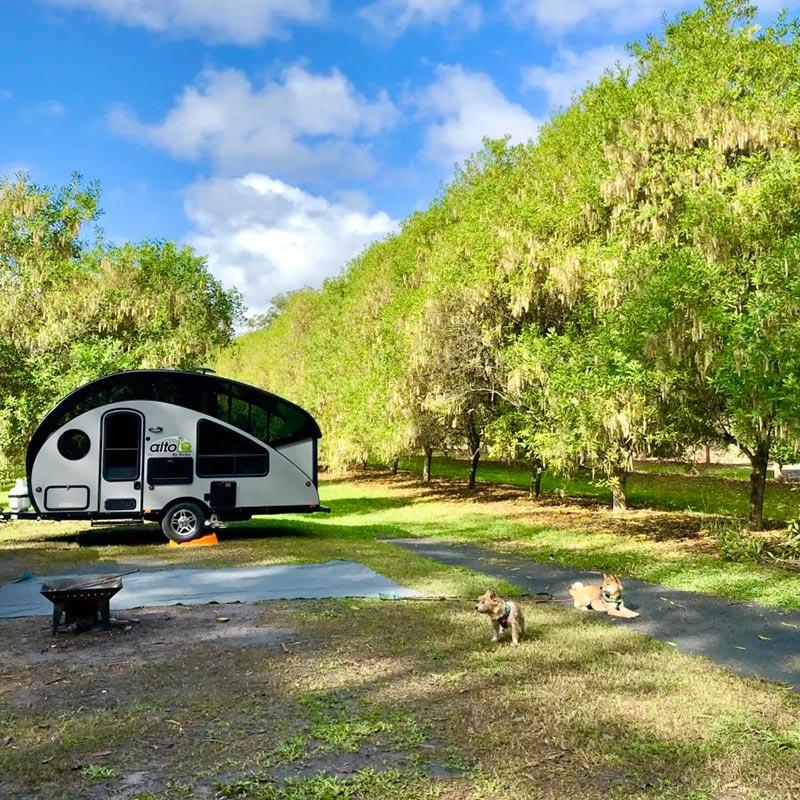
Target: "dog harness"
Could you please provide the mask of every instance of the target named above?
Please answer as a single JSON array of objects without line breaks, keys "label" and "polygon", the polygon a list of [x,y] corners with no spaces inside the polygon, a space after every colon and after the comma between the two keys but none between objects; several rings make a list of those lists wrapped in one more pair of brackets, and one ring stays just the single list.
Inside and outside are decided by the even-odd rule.
[{"label": "dog harness", "polygon": [[509,603],[504,603],[503,614],[498,621],[502,628],[505,629],[509,626],[509,618],[511,611],[511,607]]},{"label": "dog harness", "polygon": [[613,595],[603,590],[602,591],[602,599],[606,604],[614,606],[614,608],[618,610],[622,604],[622,600],[621,595],[615,593]]}]

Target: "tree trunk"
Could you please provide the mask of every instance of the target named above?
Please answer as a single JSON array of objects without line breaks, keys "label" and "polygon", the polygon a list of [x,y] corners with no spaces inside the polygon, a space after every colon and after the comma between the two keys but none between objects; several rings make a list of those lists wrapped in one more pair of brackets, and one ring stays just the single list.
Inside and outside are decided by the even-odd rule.
[{"label": "tree trunk", "polygon": [[612,511],[616,513],[626,512],[627,508],[627,493],[626,489],[627,477],[627,470],[619,468],[614,470],[611,483],[612,493]]},{"label": "tree trunk", "polygon": [[424,482],[429,482],[431,478],[431,472],[433,448],[425,445],[424,452],[423,470],[422,477]]},{"label": "tree trunk", "polygon": [[470,461],[470,470],[468,480],[468,489],[473,490],[476,488],[476,478],[480,457],[480,448],[478,448],[474,450],[473,449]]},{"label": "tree trunk", "polygon": [[467,436],[470,449],[470,469],[468,481],[468,489],[473,491],[476,487],[476,476],[480,457],[481,437],[475,426],[474,421],[470,415],[467,421]]},{"label": "tree trunk", "polygon": [[543,469],[542,461],[539,457],[535,457],[532,464],[529,491],[531,499],[539,500],[541,493],[541,484]]},{"label": "tree trunk", "polygon": [[763,507],[770,446],[769,441],[759,442],[750,455],[751,464],[749,512],[748,527],[752,530],[759,531],[763,529]]},{"label": "tree trunk", "polygon": [[392,475],[396,475],[398,473],[399,465],[399,458],[395,458],[392,463],[391,466],[390,471]]},{"label": "tree trunk", "polygon": [[711,449],[710,444],[705,444],[705,465],[708,467],[711,463]]}]

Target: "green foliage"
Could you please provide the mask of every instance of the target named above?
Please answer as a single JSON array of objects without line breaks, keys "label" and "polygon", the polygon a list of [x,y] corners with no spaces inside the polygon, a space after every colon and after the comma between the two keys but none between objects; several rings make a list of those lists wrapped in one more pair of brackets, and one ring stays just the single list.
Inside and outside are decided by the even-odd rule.
[{"label": "green foliage", "polygon": [[82,774],[87,777],[96,780],[110,780],[120,778],[120,773],[115,769],[106,765],[96,764],[88,764],[83,767],[81,771]]},{"label": "green foliage", "polygon": [[99,216],[97,187],[82,188],[78,178],[62,190],[36,186],[23,177],[0,183],[0,315],[0,473],[18,470],[32,429],[59,398],[81,384],[109,372],[142,367],[192,368],[212,360],[220,348],[229,342],[241,313],[241,299],[236,291],[226,291],[209,272],[204,260],[189,248],[158,240],[114,246],[99,239],[91,245],[79,237],[83,228]]},{"label": "green foliage", "polygon": [[712,526],[712,533],[714,537],[718,553],[723,561],[734,562],[750,562],[757,561],[764,555],[765,545],[762,540],[754,538],[752,534],[734,522],[725,521]]},{"label": "green foliage", "polygon": [[772,27],[758,28],[754,9],[741,0],[709,0],[631,49],[636,61],[632,70],[611,69],[543,127],[537,141],[511,147],[507,140],[486,141],[428,208],[406,220],[398,234],[367,249],[318,292],[304,290],[288,297],[264,328],[241,339],[239,352],[220,361],[220,368],[289,395],[318,415],[324,432],[322,457],[332,464],[391,459],[424,447],[491,453],[569,472],[581,464],[601,471],[622,501],[631,458],[650,452],[678,454],[691,445],[720,441],[741,448],[753,461],[750,525],[761,528],[765,469],[777,446],[792,454],[800,442],[800,160],[800,43],[797,25],[780,18]]}]

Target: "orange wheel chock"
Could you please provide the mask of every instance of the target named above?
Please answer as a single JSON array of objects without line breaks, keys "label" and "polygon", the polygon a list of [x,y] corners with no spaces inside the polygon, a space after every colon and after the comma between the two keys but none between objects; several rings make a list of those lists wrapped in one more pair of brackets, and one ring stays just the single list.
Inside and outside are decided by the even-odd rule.
[{"label": "orange wheel chock", "polygon": [[168,543],[170,547],[181,547],[204,546],[210,546],[217,545],[219,542],[216,533],[211,533],[182,543],[178,543],[171,540]]}]

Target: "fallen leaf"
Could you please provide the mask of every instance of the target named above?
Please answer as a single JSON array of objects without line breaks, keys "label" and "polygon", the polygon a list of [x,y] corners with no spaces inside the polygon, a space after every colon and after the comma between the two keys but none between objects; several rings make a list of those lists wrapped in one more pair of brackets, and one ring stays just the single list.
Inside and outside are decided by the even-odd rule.
[{"label": "fallen leaf", "polygon": [[289,654],[291,651],[286,645],[284,642],[281,642],[281,647],[285,653]]},{"label": "fallen leaf", "polygon": [[104,751],[101,751],[90,754],[92,758],[99,758],[106,757],[110,755],[111,755],[112,751],[108,750]]},{"label": "fallen leaf", "polygon": [[0,739],[0,747],[5,747],[9,745],[12,740],[13,736],[8,735],[1,738]]},{"label": "fallen leaf", "polygon": [[216,620],[219,623],[224,623],[228,622],[230,618],[220,616],[222,617],[217,617]]},{"label": "fallen leaf", "polygon": [[795,624],[791,623],[781,622],[781,626],[782,625],[789,628],[798,629],[799,626]]},{"label": "fallen leaf", "polygon": [[770,641],[771,639],[771,637],[764,636],[762,635],[758,635],[758,638],[761,640],[766,641]]},{"label": "fallen leaf", "polygon": [[743,651],[747,649],[746,648],[742,646],[735,646],[735,648]]}]

